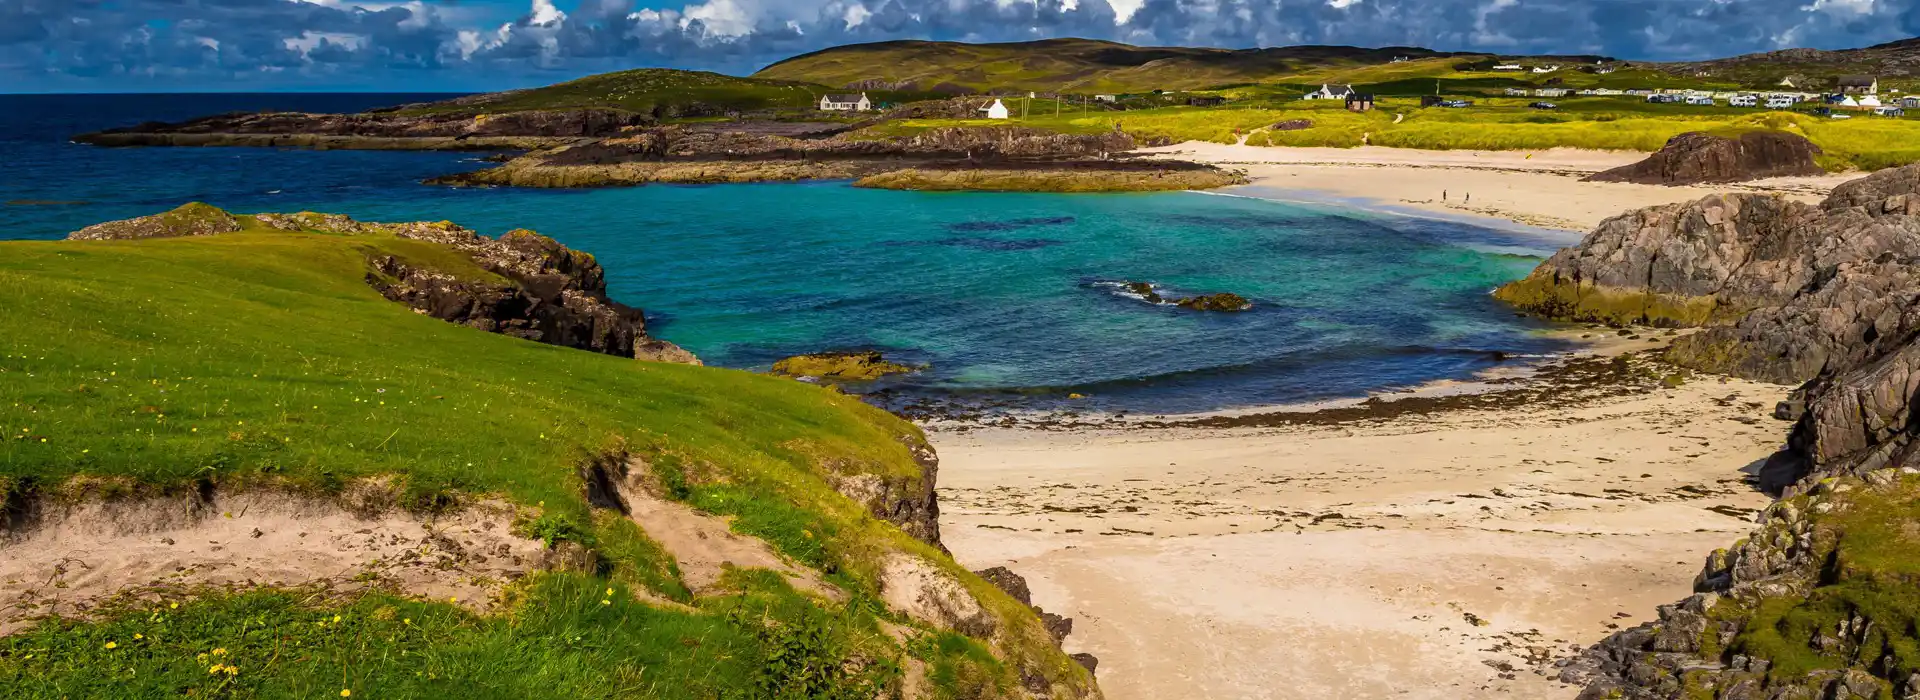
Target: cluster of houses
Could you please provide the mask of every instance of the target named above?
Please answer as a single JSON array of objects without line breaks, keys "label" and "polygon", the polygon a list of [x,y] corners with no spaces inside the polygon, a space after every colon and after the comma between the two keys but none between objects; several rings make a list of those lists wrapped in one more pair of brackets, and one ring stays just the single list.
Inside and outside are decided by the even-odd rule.
[{"label": "cluster of houses", "polygon": [[[870,111],[876,108],[876,104],[864,93],[859,94],[828,94],[821,97],[818,107],[821,111],[850,111],[859,112]],[[1001,99],[994,98],[990,104],[985,103],[977,110],[982,118],[991,119],[1010,119],[1010,110]]]},{"label": "cluster of houses", "polygon": [[1347,110],[1357,112],[1371,111],[1375,105],[1375,97],[1371,94],[1357,92],[1349,85],[1323,84],[1320,89],[1306,94],[1302,99],[1311,100],[1343,100]]}]

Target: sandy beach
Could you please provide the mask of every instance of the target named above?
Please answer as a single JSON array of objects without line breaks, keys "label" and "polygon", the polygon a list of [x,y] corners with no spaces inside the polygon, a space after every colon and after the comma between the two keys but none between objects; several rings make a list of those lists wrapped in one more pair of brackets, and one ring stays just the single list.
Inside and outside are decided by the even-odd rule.
[{"label": "sandy beach", "polygon": [[1692,200],[1718,192],[1739,191],[1776,193],[1811,203],[1818,203],[1834,186],[1864,174],[1860,173],[1769,179],[1731,185],[1676,187],[1622,183],[1586,183],[1579,178],[1646,158],[1646,153],[1558,149],[1535,151],[1432,151],[1376,147],[1330,148],[1262,147],[1189,142],[1141,151],[1150,155],[1196,161],[1246,170],[1253,183],[1228,191],[1282,199],[1309,193],[1443,215],[1491,217],[1543,228],[1586,232],[1605,219],[1635,208]]},{"label": "sandy beach", "polygon": [[1746,483],[1746,473],[1776,448],[1781,432],[1768,415],[1786,387],[1701,377],[1683,384],[1560,407],[1525,406],[1297,428],[1063,432],[986,429],[933,434],[942,459],[943,533],[958,560],[973,569],[1004,564],[1030,579],[1035,604],[1077,620],[1067,649],[1098,655],[1101,686],[1113,700],[1212,698],[1572,698],[1578,689],[1552,680],[1554,659],[1652,615],[1654,607],[1688,595],[1704,554],[1742,535],[1768,499]]}]

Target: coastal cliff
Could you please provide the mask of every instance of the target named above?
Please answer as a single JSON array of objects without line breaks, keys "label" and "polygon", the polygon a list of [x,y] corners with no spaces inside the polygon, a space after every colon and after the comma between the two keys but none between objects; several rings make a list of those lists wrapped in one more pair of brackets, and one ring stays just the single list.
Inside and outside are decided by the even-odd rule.
[{"label": "coastal cliff", "polygon": [[1564,319],[1706,327],[1675,342],[1666,359],[1676,364],[1782,383],[1803,383],[1775,415],[1794,422],[1785,448],[1761,465],[1757,483],[1782,498],[1762,514],[1751,536],[1709,556],[1690,599],[1659,608],[1659,620],[1613,635],[1568,664],[1561,678],[1586,685],[1582,698],[1773,700],[1828,698],[1910,698],[1920,696],[1919,579],[1911,554],[1920,550],[1920,471],[1912,461],[1920,423],[1911,412],[1920,391],[1920,317],[1914,314],[1920,287],[1911,271],[1920,252],[1920,167],[1882,171],[1842,186],[1818,207],[1750,195],[1727,195],[1635,212],[1608,221],[1579,245],[1554,256],[1527,279],[1502,288],[1497,295],[1535,313]]},{"label": "coastal cliff", "polygon": [[75,142],[114,147],[149,146],[226,146],[412,150],[487,150],[537,148],[562,144],[580,139],[612,136],[629,127],[654,123],[646,116],[613,109],[522,110],[495,114],[472,112],[324,114],[279,112],[223,114],[176,123],[155,122],[75,136]]}]

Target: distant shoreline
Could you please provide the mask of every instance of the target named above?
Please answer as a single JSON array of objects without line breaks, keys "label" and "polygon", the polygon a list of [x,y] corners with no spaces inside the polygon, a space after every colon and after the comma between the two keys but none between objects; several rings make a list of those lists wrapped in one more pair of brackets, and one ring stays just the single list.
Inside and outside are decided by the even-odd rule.
[{"label": "distant shoreline", "polygon": [[1329,148],[1239,146],[1201,142],[1190,142],[1138,151],[1153,156],[1244,169],[1252,181],[1246,188],[1309,191],[1453,217],[1475,217],[1516,223],[1531,227],[1585,233],[1607,218],[1638,208],[1694,200],[1719,192],[1736,191],[1774,193],[1815,204],[1834,187],[1865,173],[1843,173],[1811,177],[1774,178],[1730,185],[1682,187],[1580,181],[1581,177],[1641,160],[1645,153],[1625,151],[1597,151],[1561,148],[1533,151],[1436,151],[1379,147]]}]

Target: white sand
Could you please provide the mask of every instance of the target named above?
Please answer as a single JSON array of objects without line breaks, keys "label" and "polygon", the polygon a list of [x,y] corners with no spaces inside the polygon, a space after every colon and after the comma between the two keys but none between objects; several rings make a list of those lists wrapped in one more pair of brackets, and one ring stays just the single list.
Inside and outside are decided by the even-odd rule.
[{"label": "white sand", "polygon": [[1743,535],[1766,498],[1742,483],[1742,472],[1775,449],[1784,430],[1767,416],[1785,387],[1708,379],[1677,388],[1577,409],[1460,412],[1372,425],[1268,431],[1073,433],[998,431],[934,435],[942,460],[943,534],[958,560],[973,569],[1004,564],[1029,578],[1036,605],[1077,619],[1067,648],[1097,654],[1102,687],[1112,700],[1215,698],[1571,698],[1577,691],[1533,672],[1569,650],[1651,617],[1654,606],[1687,596],[1704,554]]},{"label": "white sand", "polygon": [[1581,177],[1644,159],[1645,153],[1555,149],[1540,151],[1434,151],[1372,147],[1347,149],[1239,146],[1190,142],[1143,151],[1149,154],[1245,169],[1254,183],[1228,191],[1278,199],[1326,197],[1366,200],[1378,204],[1440,214],[1495,217],[1538,227],[1586,232],[1605,219],[1636,208],[1693,200],[1718,192],[1737,191],[1777,193],[1807,202],[1818,202],[1836,185],[1862,175],[1858,173],[1810,177],[1776,178],[1735,185],[1676,187],[1622,183],[1585,183]]}]

